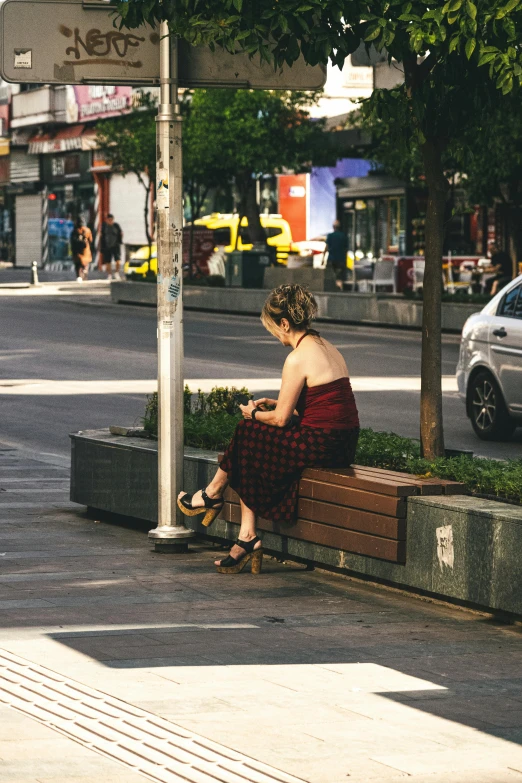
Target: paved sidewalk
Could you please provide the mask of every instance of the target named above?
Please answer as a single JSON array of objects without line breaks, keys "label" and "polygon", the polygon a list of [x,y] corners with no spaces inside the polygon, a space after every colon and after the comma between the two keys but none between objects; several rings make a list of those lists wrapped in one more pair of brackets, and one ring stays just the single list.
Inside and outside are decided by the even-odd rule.
[{"label": "paved sidewalk", "polygon": [[40,297],[77,297],[81,299],[86,299],[94,297],[106,297],[110,302],[110,282],[106,279],[84,281],[81,285],[75,281],[51,282],[44,282],[32,287],[28,282],[22,283],[18,282],[0,283],[0,297],[31,297],[35,296]]},{"label": "paved sidewalk", "polygon": [[409,780],[421,783],[522,783],[522,630],[478,615],[342,578],[268,560],[263,575],[221,576],[212,571],[216,552],[208,545],[195,545],[187,556],[151,553],[144,531],[96,521],[68,501],[67,468],[60,459],[51,460],[0,447],[0,783],[133,783],[142,780],[203,783],[298,783],[328,783]]}]

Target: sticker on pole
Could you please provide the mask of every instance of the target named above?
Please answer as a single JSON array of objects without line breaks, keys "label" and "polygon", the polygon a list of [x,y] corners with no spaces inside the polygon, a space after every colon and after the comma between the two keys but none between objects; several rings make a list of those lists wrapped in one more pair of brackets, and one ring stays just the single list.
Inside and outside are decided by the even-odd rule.
[{"label": "sticker on pole", "polygon": [[169,204],[169,190],[168,171],[164,168],[159,168],[157,172],[157,183],[156,200],[158,208],[168,208]]},{"label": "sticker on pole", "polygon": [[32,69],[32,49],[14,49],[14,60],[13,67],[17,69]]},{"label": "sticker on pole", "polygon": [[177,276],[171,278],[167,288],[167,301],[172,302],[176,301],[179,297],[181,292],[181,279]]}]

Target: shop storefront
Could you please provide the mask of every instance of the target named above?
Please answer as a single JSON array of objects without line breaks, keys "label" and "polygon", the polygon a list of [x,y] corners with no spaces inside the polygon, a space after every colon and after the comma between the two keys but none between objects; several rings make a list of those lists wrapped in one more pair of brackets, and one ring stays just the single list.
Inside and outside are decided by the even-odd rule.
[{"label": "shop storefront", "polygon": [[14,262],[14,234],[13,227],[14,197],[9,193],[10,175],[10,157],[9,140],[4,138],[0,138],[0,261]]},{"label": "shop storefront", "polygon": [[[384,256],[425,256],[425,224],[427,204],[427,193],[425,189],[408,187],[402,182],[386,176],[371,175],[363,178],[357,177],[339,181],[337,191],[338,217],[348,237],[351,257],[370,260]],[[473,212],[466,205],[462,194],[456,191],[450,195],[456,213],[446,223],[444,253],[458,256],[486,254],[488,237],[487,218],[479,207]]]},{"label": "shop storefront", "polygon": [[383,177],[369,176],[344,179],[338,188],[338,215],[343,229],[348,236],[350,257],[358,259],[366,258],[371,259],[390,254],[403,254],[407,252],[407,239],[406,228],[408,219],[406,189],[403,183]]},{"label": "shop storefront", "polygon": [[41,156],[41,176],[47,202],[47,209],[49,240],[49,262],[68,260],[70,254],[69,239],[75,220],[80,217],[92,230],[94,226],[94,207],[95,203],[94,182],[91,172],[92,152],[94,141],[94,132],[81,124],[59,130],[55,134],[35,137],[31,141],[29,147],[30,154]]}]

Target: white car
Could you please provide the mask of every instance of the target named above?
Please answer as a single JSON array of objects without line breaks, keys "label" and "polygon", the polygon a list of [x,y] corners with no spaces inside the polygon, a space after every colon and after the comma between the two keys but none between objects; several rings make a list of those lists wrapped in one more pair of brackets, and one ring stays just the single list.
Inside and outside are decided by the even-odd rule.
[{"label": "white car", "polygon": [[459,395],[465,402],[467,414],[477,435],[484,440],[504,440],[509,438],[517,427],[522,427],[522,274],[505,287],[478,313],[472,315],[465,323],[462,334],[459,359],[456,372]]}]

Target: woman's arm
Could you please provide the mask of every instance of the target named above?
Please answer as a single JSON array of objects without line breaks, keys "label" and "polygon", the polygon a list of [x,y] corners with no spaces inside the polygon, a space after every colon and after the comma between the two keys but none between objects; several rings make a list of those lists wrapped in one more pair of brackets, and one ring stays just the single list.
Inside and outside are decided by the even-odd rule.
[{"label": "woman's arm", "polygon": [[275,407],[278,401],[277,399],[269,398],[264,397],[254,401],[255,406],[260,408],[262,410],[263,407]]},{"label": "woman's arm", "polygon": [[[302,367],[300,359],[293,353],[288,356],[283,369],[281,389],[274,411],[266,411],[256,410],[256,421],[278,427],[284,427],[289,423],[294,412],[300,394],[306,380],[306,376]],[[245,418],[251,418],[252,411],[256,408],[255,403],[251,400],[248,406],[240,406]]]}]

